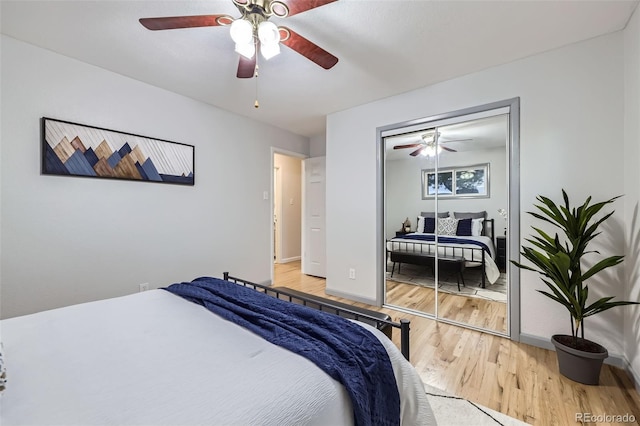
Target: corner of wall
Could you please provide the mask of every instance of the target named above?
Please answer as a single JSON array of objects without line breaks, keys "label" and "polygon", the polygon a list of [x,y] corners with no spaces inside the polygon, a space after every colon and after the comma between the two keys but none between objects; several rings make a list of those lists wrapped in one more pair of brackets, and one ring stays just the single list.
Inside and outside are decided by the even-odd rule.
[{"label": "corner of wall", "polygon": [[[637,168],[637,164],[640,159],[640,124],[637,119],[640,109],[640,8],[637,6],[624,31],[624,166],[625,236],[627,234],[625,266],[625,281],[627,285],[624,296],[626,300],[640,301],[640,263],[639,259],[640,253],[640,172]],[[624,345],[623,350],[626,363],[626,371],[634,380],[636,389],[640,392],[640,329],[636,326],[640,321],[640,306],[625,306],[623,329]]]},{"label": "corner of wall", "polygon": [[322,132],[324,133],[311,137],[310,140],[309,147],[310,157],[321,157],[326,155],[326,132]]}]

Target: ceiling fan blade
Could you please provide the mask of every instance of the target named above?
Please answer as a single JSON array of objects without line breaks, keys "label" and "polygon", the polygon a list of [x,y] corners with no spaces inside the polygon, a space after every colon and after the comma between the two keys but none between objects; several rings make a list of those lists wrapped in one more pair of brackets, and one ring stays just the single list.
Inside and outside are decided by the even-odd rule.
[{"label": "ceiling fan blade", "polygon": [[239,61],[237,73],[237,78],[250,78],[254,77],[255,73],[256,61],[256,54],[250,60],[241,55],[239,55]]},{"label": "ceiling fan blade", "polygon": [[440,146],[441,149],[451,152],[457,152],[457,150],[443,146]]},{"label": "ceiling fan blade", "polygon": [[299,13],[331,3],[338,0],[280,0],[287,6],[289,10],[288,16],[292,16]]},{"label": "ceiling fan blade", "polygon": [[410,144],[400,145],[394,146],[393,149],[397,149],[412,148],[417,147],[423,145],[420,143],[413,143],[415,144]]},{"label": "ceiling fan blade", "polygon": [[416,156],[420,154],[425,147],[426,146],[420,146],[418,149],[410,153],[410,155],[415,157]]},{"label": "ceiling fan blade", "polygon": [[228,25],[232,23],[234,19],[228,15],[200,15],[196,16],[182,16],[170,17],[142,18],[138,21],[145,27],[150,30],[161,30],[187,28],[202,27]]},{"label": "ceiling fan blade", "polygon": [[312,42],[286,27],[279,27],[281,38],[281,43],[285,45],[299,53],[325,69],[330,69],[338,62],[338,58],[318,46]]}]

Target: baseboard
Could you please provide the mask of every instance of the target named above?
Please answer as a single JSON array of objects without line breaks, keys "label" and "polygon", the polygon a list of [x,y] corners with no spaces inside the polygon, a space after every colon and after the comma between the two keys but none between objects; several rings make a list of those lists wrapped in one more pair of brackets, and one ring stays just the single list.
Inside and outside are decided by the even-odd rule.
[{"label": "baseboard", "polygon": [[[537,336],[520,333],[520,342],[534,346],[550,350],[555,351],[555,346],[551,343],[550,339],[541,338]],[[626,360],[622,355],[609,353],[609,357],[605,359],[604,363],[629,371],[630,367]]]},{"label": "baseboard", "polygon": [[378,306],[375,299],[370,299],[339,291],[327,289],[325,289],[325,293],[329,295],[343,298],[351,300],[357,302],[359,302],[374,306]]},{"label": "baseboard", "polygon": [[636,391],[640,394],[640,374],[639,374],[632,368],[631,364],[627,362],[625,370],[627,373],[631,378],[633,380]]},{"label": "baseboard", "polygon": [[282,264],[287,263],[298,261],[302,260],[301,259],[301,256],[297,256],[289,258],[281,259],[280,260],[278,263]]}]

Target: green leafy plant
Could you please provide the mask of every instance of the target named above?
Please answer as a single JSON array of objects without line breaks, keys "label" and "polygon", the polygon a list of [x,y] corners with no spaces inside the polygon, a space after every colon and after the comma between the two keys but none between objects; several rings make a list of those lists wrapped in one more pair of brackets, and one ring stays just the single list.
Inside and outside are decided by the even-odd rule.
[{"label": "green leafy plant", "polygon": [[569,311],[571,318],[571,327],[574,347],[578,348],[578,333],[584,338],[584,319],[614,307],[639,303],[628,301],[612,301],[613,297],[603,297],[588,305],[589,288],[586,281],[604,269],[617,265],[623,261],[624,256],[608,256],[582,272],[582,257],[588,254],[600,252],[587,250],[589,243],[600,234],[598,227],[612,215],[613,211],[594,221],[594,217],[608,204],[612,203],[621,196],[614,197],[606,201],[591,204],[591,196],[579,207],[571,207],[567,193],[562,189],[564,205],[557,206],[549,197],[537,196],[538,204],[534,205],[539,212],[526,212],[536,218],[552,224],[563,232],[565,238],[561,241],[558,233],[553,237],[537,227],[531,226],[537,233],[527,240],[533,247],[522,246],[521,255],[535,266],[527,266],[515,261],[511,262],[519,268],[537,272],[550,291],[537,290],[541,293],[564,306]]}]

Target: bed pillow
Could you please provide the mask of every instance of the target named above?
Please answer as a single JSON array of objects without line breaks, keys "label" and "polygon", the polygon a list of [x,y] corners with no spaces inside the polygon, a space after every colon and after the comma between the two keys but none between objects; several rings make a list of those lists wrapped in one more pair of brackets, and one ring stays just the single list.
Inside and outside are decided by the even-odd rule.
[{"label": "bed pillow", "polygon": [[472,220],[474,219],[468,218],[466,219],[460,219],[458,220],[456,236],[472,236]]},{"label": "bed pillow", "polygon": [[[433,212],[422,212],[421,211],[420,216],[425,217],[435,218],[435,213]],[[449,217],[449,213],[448,211],[446,212],[438,212],[438,217],[441,218],[445,218]]]},{"label": "bed pillow", "polygon": [[453,217],[457,219],[465,219],[469,218],[474,219],[478,219],[480,218],[485,219],[486,217],[486,211],[481,211],[479,212],[455,212],[453,213]]},{"label": "bed pillow", "polygon": [[427,233],[431,234],[435,233],[435,218],[431,217],[432,218],[427,217],[425,218],[424,219],[424,233]]},{"label": "bed pillow", "polygon": [[435,217],[425,217],[421,216],[417,218],[417,224],[416,233],[427,233],[431,234],[435,233]]},{"label": "bed pillow", "polygon": [[457,231],[458,223],[459,220],[454,218],[439,218],[437,226],[438,226],[438,235],[444,235],[455,236]]},{"label": "bed pillow", "polygon": [[474,236],[481,236],[483,233],[483,229],[484,223],[483,225],[484,219],[482,218],[478,218],[480,219],[471,219],[471,235]]}]

